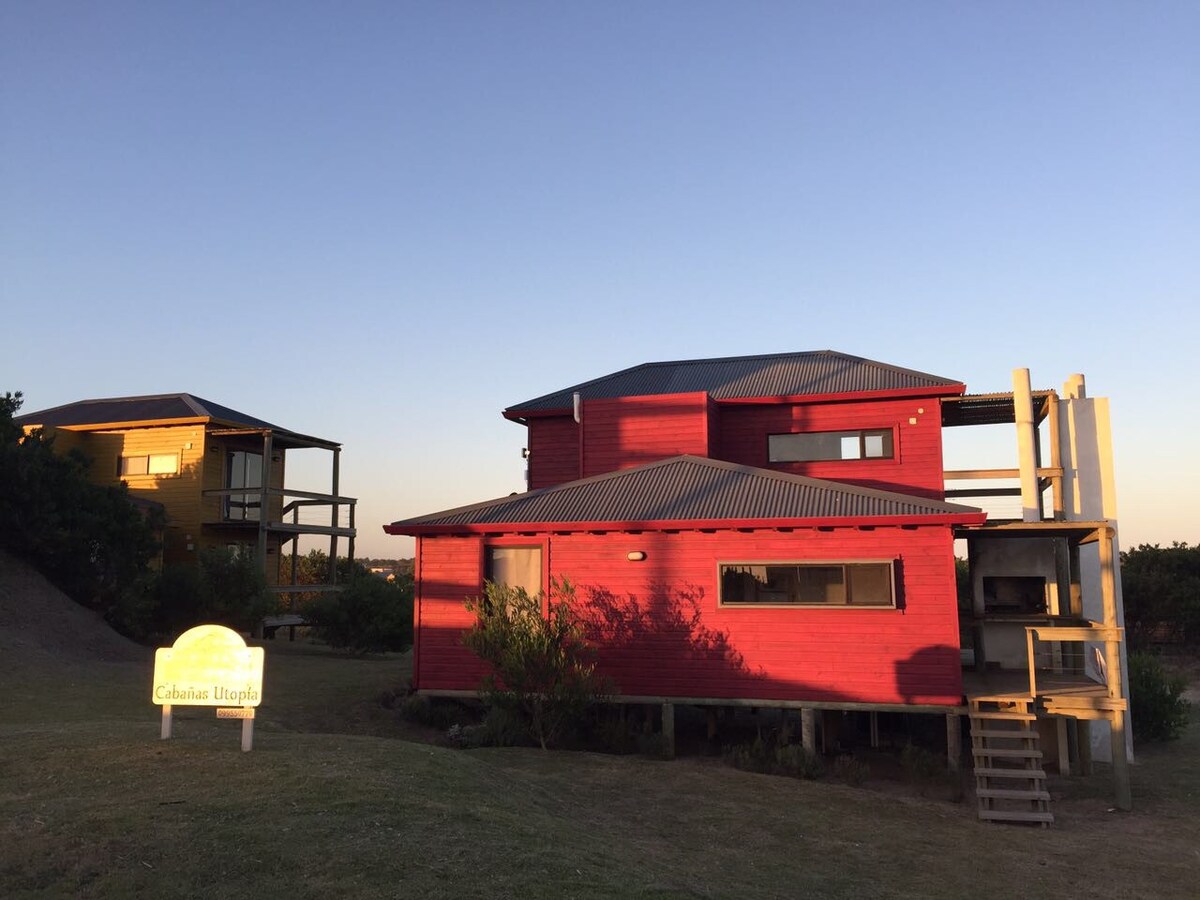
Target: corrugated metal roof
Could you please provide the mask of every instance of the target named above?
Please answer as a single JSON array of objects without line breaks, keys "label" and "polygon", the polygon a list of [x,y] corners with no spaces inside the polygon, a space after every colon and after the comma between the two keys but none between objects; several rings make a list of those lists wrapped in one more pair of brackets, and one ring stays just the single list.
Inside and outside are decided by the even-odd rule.
[{"label": "corrugated metal roof", "polygon": [[783,354],[647,363],[547,394],[509,407],[507,413],[569,408],[575,391],[585,399],[608,398],[705,391],[717,400],[849,393],[928,388],[936,389],[960,385],[959,381],[890,365],[830,350]]},{"label": "corrugated metal roof", "polygon": [[232,425],[242,425],[254,428],[278,429],[273,424],[187,393],[84,400],[49,409],[22,415],[15,420],[18,425],[73,426],[189,418],[209,418]]},{"label": "corrugated metal roof", "polygon": [[387,529],[395,534],[427,526],[528,525],[547,523],[645,522],[692,520],[734,520],[910,517],[915,519],[981,512],[971,507],[692,456],[680,456],[642,466],[460,508],[395,522]]}]

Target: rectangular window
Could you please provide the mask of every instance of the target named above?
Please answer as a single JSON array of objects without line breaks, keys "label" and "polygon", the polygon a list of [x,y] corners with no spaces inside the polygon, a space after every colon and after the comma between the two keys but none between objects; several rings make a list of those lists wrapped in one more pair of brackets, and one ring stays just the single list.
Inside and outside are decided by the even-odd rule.
[{"label": "rectangular window", "polygon": [[524,589],[529,596],[535,596],[542,592],[542,555],[540,547],[510,547],[488,546],[485,552],[485,579],[494,583],[507,585]]},{"label": "rectangular window", "polygon": [[233,489],[241,488],[254,489],[253,493],[227,495],[225,520],[240,521],[260,521],[261,495],[259,490],[262,486],[263,458],[261,453],[242,451],[227,452],[226,488]]},{"label": "rectangular window", "polygon": [[769,462],[801,462],[839,460],[881,459],[894,457],[894,444],[892,429],[876,430],[774,434],[768,436]]},{"label": "rectangular window", "polygon": [[889,561],[745,563],[720,564],[720,601],[722,605],[777,605],[892,607],[895,603],[893,562]]},{"label": "rectangular window", "polygon": [[118,477],[154,475],[173,475],[179,473],[180,463],[179,454],[172,453],[152,454],[120,457],[118,461]]}]

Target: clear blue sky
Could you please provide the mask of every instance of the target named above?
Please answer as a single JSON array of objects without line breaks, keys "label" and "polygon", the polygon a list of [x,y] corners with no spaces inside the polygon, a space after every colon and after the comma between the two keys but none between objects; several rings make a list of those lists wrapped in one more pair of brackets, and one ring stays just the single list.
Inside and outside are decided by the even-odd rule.
[{"label": "clear blue sky", "polygon": [[522,490],[524,429],[499,418],[505,405],[643,361],[831,348],[963,380],[971,391],[1008,390],[1013,367],[1031,367],[1035,386],[1059,386],[1071,372],[1086,372],[1091,394],[1112,397],[1123,544],[1200,539],[1196,381],[1200,370],[1200,3],[1175,3],[633,3],[78,3],[9,1],[0,5],[0,390],[24,390],[27,412],[89,397],[188,391],[299,431],[344,442],[343,490],[359,497],[360,554],[408,555],[411,542],[382,535],[382,522]]}]

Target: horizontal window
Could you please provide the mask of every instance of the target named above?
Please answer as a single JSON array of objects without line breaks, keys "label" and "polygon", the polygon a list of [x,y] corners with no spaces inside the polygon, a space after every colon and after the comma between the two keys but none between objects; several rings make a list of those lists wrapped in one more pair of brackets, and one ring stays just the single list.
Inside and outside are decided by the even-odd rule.
[{"label": "horizontal window", "polygon": [[118,463],[118,476],[161,475],[179,474],[179,455],[174,453],[166,454],[152,454],[120,457]]},{"label": "horizontal window", "polygon": [[773,462],[877,459],[894,458],[893,434],[891,429],[873,430],[776,434],[768,436],[769,461]]},{"label": "horizontal window", "polygon": [[740,563],[720,564],[720,602],[725,605],[765,605],[784,604],[795,605],[889,607],[894,606],[894,586],[893,563],[888,561],[821,562]]}]

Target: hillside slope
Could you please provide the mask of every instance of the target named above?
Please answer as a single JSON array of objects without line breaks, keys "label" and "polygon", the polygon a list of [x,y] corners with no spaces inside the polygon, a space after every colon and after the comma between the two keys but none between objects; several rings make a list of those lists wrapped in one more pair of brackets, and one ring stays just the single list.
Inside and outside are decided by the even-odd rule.
[{"label": "hillside slope", "polygon": [[149,651],[116,633],[97,614],[78,605],[27,564],[0,549],[0,674],[10,675],[68,667],[94,662],[118,663],[145,661]]}]

